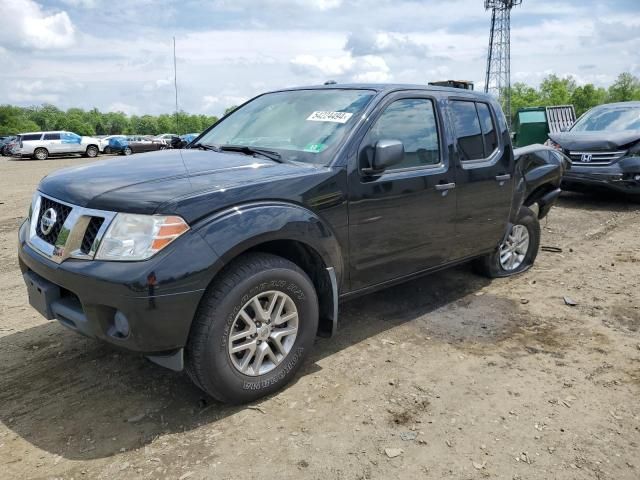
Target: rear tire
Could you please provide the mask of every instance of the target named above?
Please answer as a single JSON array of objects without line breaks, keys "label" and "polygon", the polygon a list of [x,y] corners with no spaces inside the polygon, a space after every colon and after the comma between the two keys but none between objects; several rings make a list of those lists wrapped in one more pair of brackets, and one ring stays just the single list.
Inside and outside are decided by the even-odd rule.
[{"label": "rear tire", "polygon": [[474,265],[475,269],[481,274],[492,278],[505,277],[521,273],[531,268],[538,254],[541,232],[538,218],[527,206],[521,206],[517,220],[510,227],[510,231],[505,240],[493,253],[477,260]]},{"label": "rear tire", "polygon": [[103,153],[105,154],[109,154],[113,153],[111,151],[111,147],[108,146],[104,148]]},{"label": "rear tire", "polygon": [[86,157],[93,158],[94,158],[98,155],[99,151],[97,147],[92,145],[88,146],[85,153]]},{"label": "rear tire", "polygon": [[133,153],[131,148],[129,147],[125,147],[123,151],[123,154],[126,156],[128,156],[132,154]]},{"label": "rear tire", "polygon": [[37,160],[45,160],[49,157],[49,152],[44,148],[36,148],[34,151],[33,158]]},{"label": "rear tire", "polygon": [[313,284],[307,275],[295,264],[285,259],[271,254],[249,253],[232,262],[209,287],[202,300],[192,326],[186,350],[186,371],[195,384],[214,398],[227,403],[246,403],[275,392],[291,381],[312,346],[318,326],[318,300]]}]

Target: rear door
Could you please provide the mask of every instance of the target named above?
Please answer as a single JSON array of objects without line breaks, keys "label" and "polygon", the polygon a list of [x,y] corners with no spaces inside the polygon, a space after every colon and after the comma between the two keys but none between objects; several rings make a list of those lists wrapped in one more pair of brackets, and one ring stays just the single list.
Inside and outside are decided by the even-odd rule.
[{"label": "rear door", "polygon": [[61,138],[61,134],[58,132],[54,133],[45,133],[43,139],[43,146],[48,150],[49,154],[58,154],[62,152]]},{"label": "rear door", "polygon": [[[455,226],[456,196],[454,172],[450,167],[448,153],[443,136],[442,120],[436,99],[423,91],[401,92],[389,95],[372,115],[372,125],[362,140],[357,155],[356,166],[349,171],[349,253],[351,288],[356,290],[414,273],[444,263],[448,259]],[[367,176],[362,169],[368,166],[378,140],[400,140],[404,147],[404,161],[375,176]]]},{"label": "rear door", "polygon": [[491,250],[497,246],[505,233],[509,218],[512,201],[514,182],[513,174],[514,164],[513,152],[503,114],[494,108],[492,103],[465,98],[450,98],[448,111],[456,141],[456,157],[457,209],[455,258],[462,258]]}]

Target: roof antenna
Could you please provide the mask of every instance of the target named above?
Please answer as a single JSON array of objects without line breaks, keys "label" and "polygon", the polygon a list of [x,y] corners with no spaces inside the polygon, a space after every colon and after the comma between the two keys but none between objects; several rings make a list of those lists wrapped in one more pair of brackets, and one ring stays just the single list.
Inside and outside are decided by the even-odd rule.
[{"label": "roof antenna", "polygon": [[175,99],[175,112],[176,134],[180,135],[179,134],[179,121],[178,98],[177,75],[176,50],[176,45],[175,36],[173,36],[173,50],[174,72],[174,77]]},{"label": "roof antenna", "polygon": [[338,83],[334,80],[328,80],[324,82],[324,85],[334,85]]}]

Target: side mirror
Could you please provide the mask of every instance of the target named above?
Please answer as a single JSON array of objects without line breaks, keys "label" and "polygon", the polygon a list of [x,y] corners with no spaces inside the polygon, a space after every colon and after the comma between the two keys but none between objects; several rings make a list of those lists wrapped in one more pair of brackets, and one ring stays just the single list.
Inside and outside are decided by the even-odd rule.
[{"label": "side mirror", "polygon": [[373,158],[371,163],[371,167],[362,169],[363,173],[370,175],[380,174],[390,167],[402,162],[404,158],[404,147],[401,141],[395,140],[379,140],[376,144]]}]

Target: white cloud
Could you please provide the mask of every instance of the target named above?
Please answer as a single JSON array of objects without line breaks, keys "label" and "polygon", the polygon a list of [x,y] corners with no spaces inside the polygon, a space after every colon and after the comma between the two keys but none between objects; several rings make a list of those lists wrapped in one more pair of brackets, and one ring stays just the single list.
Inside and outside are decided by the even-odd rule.
[{"label": "white cloud", "polygon": [[89,9],[93,9],[97,8],[100,4],[100,0],[62,0],[62,3],[75,7],[79,7]]},{"label": "white cloud", "polygon": [[209,112],[215,109],[216,111],[223,110],[232,106],[237,106],[243,103],[249,99],[241,96],[229,95],[216,96],[214,95],[205,95],[202,100],[202,111]]},{"label": "white cloud", "polygon": [[22,48],[47,49],[68,47],[74,43],[75,37],[75,28],[66,11],[54,12],[45,12],[39,4],[32,0],[0,0],[0,11],[3,19],[0,31],[0,41],[6,46],[16,46]]},{"label": "white cloud", "polygon": [[122,112],[129,115],[137,115],[140,113],[140,109],[136,106],[121,102],[114,102],[107,107],[107,111],[118,112]]},{"label": "white cloud", "polygon": [[330,76],[343,75],[352,69],[354,62],[353,58],[348,55],[344,55],[333,57],[328,56],[318,57],[308,54],[298,55],[291,60],[292,65],[294,69],[300,72],[313,71],[320,73],[326,76]]},{"label": "white cloud", "polygon": [[351,52],[354,56],[377,55],[383,54],[422,58],[429,56],[429,47],[425,44],[423,39],[415,35],[404,34],[393,32],[380,32],[376,33],[365,31],[357,31],[350,34],[346,44],[345,49]]}]

